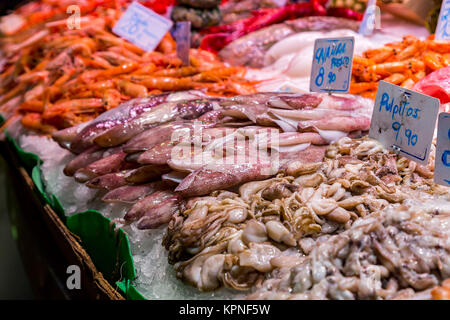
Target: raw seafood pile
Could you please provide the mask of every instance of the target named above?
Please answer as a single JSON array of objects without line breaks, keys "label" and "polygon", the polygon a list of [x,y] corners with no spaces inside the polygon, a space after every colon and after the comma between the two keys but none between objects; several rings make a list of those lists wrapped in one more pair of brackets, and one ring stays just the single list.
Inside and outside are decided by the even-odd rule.
[{"label": "raw seafood pile", "polygon": [[48,133],[93,119],[106,110],[114,108],[124,101],[166,91],[176,91],[190,89],[202,89],[209,93],[217,95],[234,95],[254,92],[253,86],[242,77],[245,71],[241,68],[229,67],[218,60],[216,56],[206,51],[192,49],[190,53],[191,66],[183,67],[180,59],[176,58],[176,44],[169,34],[165,36],[155,52],[146,52],[112,33],[111,29],[122,14],[122,10],[99,6],[95,11],[82,17],[80,28],[71,29],[67,27],[67,19],[48,22],[31,29],[25,29],[20,32],[0,40],[1,51],[3,55],[0,78],[0,112],[6,118],[15,119],[22,116],[22,123],[27,127]]},{"label": "raw seafood pile", "polygon": [[[203,30],[202,47],[213,52],[220,50],[220,56],[236,67],[223,63],[210,51],[190,49],[190,66],[184,66],[176,56],[176,44],[168,33],[153,52],[145,52],[111,32],[130,0],[83,0],[76,3],[81,10],[81,28],[70,26],[67,9],[73,0],[48,0],[31,2],[0,20],[0,114],[7,118],[8,131],[25,151],[37,154],[45,163],[40,167],[46,191],[60,200],[67,216],[95,208],[128,234],[138,277],[136,288],[151,287],[151,297],[194,297],[220,298],[224,291],[246,293],[250,299],[448,299],[450,270],[450,189],[433,184],[434,144],[428,166],[422,166],[387,151],[378,142],[363,137],[369,129],[374,94],[381,79],[440,98],[442,111],[449,111],[449,43],[406,37],[402,39],[380,32],[368,38],[356,34],[362,14],[343,8],[330,7],[327,0],[315,0],[291,4],[284,0],[263,0],[270,8],[258,10],[262,1],[230,1],[224,5],[227,24]],[[356,45],[351,92],[361,96],[346,95],[271,93],[275,91],[308,92],[313,43],[319,37],[355,36]],[[195,29],[216,24],[220,19],[219,0],[144,1],[145,5],[163,14],[175,3],[172,20],[190,20]],[[181,289],[173,274],[191,285]],[[22,127],[52,135],[53,140]],[[243,65],[265,69],[247,72]],[[196,290],[217,292],[199,295]],[[334,1],[339,7],[350,2]]]},{"label": "raw seafood pile", "polygon": [[[45,1],[30,1],[16,9],[15,11],[8,15],[3,17],[0,22],[0,31],[2,35],[10,36],[19,34],[20,32],[29,30],[29,35],[41,27],[43,23],[54,20],[63,19],[67,19],[67,9],[69,6],[74,4],[73,0],[47,0]],[[127,2],[124,0],[80,0],[75,3],[80,8],[80,14],[83,15],[87,14],[93,11],[99,6],[113,8],[117,5],[122,5]]]},{"label": "raw seafood pile", "polygon": [[220,9],[222,16],[221,20],[221,24],[229,24],[237,20],[240,20],[251,17],[251,12],[258,9],[269,8],[274,8],[283,6],[289,1],[285,0],[230,0],[221,2]]},{"label": "raw seafood pile", "polygon": [[171,19],[174,21],[190,21],[192,29],[199,29],[214,26],[219,24],[221,17],[221,13],[218,6],[221,1],[219,0],[177,0],[178,4],[173,7],[171,15]]},{"label": "raw seafood pile", "polygon": [[[169,262],[174,263],[178,277],[202,290],[213,290],[223,286],[241,290],[250,289],[269,276],[270,271],[277,275],[277,269],[298,263],[305,254],[313,259],[320,254],[314,262],[311,272],[325,276],[325,266],[332,257],[317,246],[330,236],[352,229],[335,239],[346,238],[347,233],[363,234],[351,226],[361,224],[360,219],[375,219],[370,217],[393,204],[403,204],[408,197],[418,199],[448,194],[448,189],[434,184],[432,166],[425,167],[386,151],[378,142],[365,138],[357,140],[344,138],[328,147],[324,160],[310,163],[295,161],[288,164],[276,178],[248,183],[241,186],[238,193],[226,191],[216,191],[205,197],[192,198],[187,202],[185,210],[175,214],[170,222],[164,243],[169,252]],[[417,289],[438,284],[431,274],[421,286],[410,285]],[[305,277],[307,291],[312,284],[306,275],[299,275],[299,282]],[[449,244],[441,244],[446,251],[445,259],[450,259]],[[428,271],[437,267],[431,260]],[[449,270],[442,270],[442,276],[448,276]],[[365,259],[360,263],[368,263],[372,260]],[[353,263],[352,257],[357,251],[347,259]],[[347,257],[348,249],[341,254]],[[432,253],[436,254],[437,249],[431,248]],[[347,298],[352,297],[346,290]],[[443,236],[441,241],[449,241]],[[447,224],[442,223],[441,229]],[[305,269],[308,275],[310,269]],[[385,267],[383,271],[389,273]]]},{"label": "raw seafood pile", "polygon": [[[448,108],[450,101],[450,66],[435,71],[431,73],[421,80],[414,85],[413,90],[420,92],[424,94],[432,96],[439,99],[441,103],[441,109],[446,112],[450,112]],[[443,107],[447,104],[447,111]]]},{"label": "raw seafood pile", "polygon": [[[70,6],[75,5],[79,7],[81,17],[85,16],[93,11],[98,7],[119,8],[125,6],[133,0],[78,0],[75,2],[72,0],[50,0],[38,1],[28,1],[19,7],[10,14],[3,17],[0,22],[0,31],[2,35],[10,36],[26,30],[32,30],[41,27],[43,23],[63,19],[67,19],[68,9]],[[173,6],[174,0],[145,0],[140,3],[160,14],[165,14],[169,6]]]},{"label": "raw seafood pile", "polygon": [[[436,298],[445,299],[447,288],[430,290],[450,275],[450,249],[449,238],[450,208],[448,200],[446,203],[434,202],[427,202],[423,205],[402,205],[377,213],[354,224],[349,230],[334,236],[319,238],[307,256],[285,256],[272,261],[279,266],[272,274],[272,278],[264,282],[249,298],[258,299],[413,299],[418,300]],[[448,288],[448,280],[442,284]]]},{"label": "raw seafood pile", "polygon": [[342,0],[334,0],[330,1],[330,7],[345,8],[350,8],[356,11],[361,12],[363,13],[366,8],[367,4],[367,0],[352,0],[348,1]]},{"label": "raw seafood pile", "polygon": [[[126,222],[138,221],[138,228],[153,228],[169,221],[171,217],[184,203],[182,197],[206,195],[215,190],[227,189],[249,181],[265,179],[274,175],[295,160],[307,163],[320,161],[324,156],[325,145],[344,136],[360,136],[370,128],[371,101],[355,96],[332,96],[321,94],[282,94],[264,93],[226,98],[209,98],[197,90],[182,93],[155,95],[151,97],[132,100],[103,114],[95,120],[57,132],[53,136],[60,144],[78,155],[66,166],[64,173],[89,186],[107,191],[102,200],[109,202],[123,202],[133,204],[125,217]],[[185,146],[184,157],[178,157],[179,146]]]},{"label": "raw seafood pile", "polygon": [[357,94],[370,98],[375,98],[379,80],[383,80],[410,89],[419,81],[431,72],[450,66],[450,46],[448,42],[443,42],[435,41],[432,35],[426,40],[422,41],[413,36],[405,36],[402,42],[389,43],[383,47],[366,51],[362,57],[355,57],[353,62],[352,81],[350,89],[350,93]]},{"label": "raw seafood pile", "polygon": [[359,26],[359,22],[342,18],[329,17],[324,16],[306,17],[288,21],[278,24],[273,25],[251,33],[240,38],[232,42],[226,46],[218,53],[225,61],[237,66],[246,66],[254,68],[260,68],[266,65],[264,59],[266,52],[274,45],[278,42],[296,33],[311,31],[329,31],[339,29],[349,29],[357,32]]},{"label": "raw seafood pile", "polygon": [[[200,48],[214,52],[217,52],[231,42],[249,33],[260,30],[262,28],[288,20],[308,16],[324,16],[328,14],[325,5],[328,0],[311,0],[305,3],[292,3],[280,8],[268,8],[253,11],[251,17],[236,21],[229,24],[211,27],[204,30],[205,37],[201,40]],[[359,14],[354,14],[350,11],[337,12],[337,16],[358,20],[363,17]]]},{"label": "raw seafood pile", "polygon": [[[256,61],[263,64],[264,68],[258,69],[249,69],[246,74],[247,79],[260,81],[256,85],[258,91],[305,92],[309,92],[310,84],[310,77],[314,51],[315,40],[321,38],[332,37],[355,37],[354,49],[355,55],[359,55],[368,50],[378,48],[381,43],[385,43],[396,40],[394,36],[390,41],[388,36],[382,36],[376,34],[369,37],[365,37],[353,31],[358,25],[344,22],[335,18],[315,17],[305,21],[297,20],[295,22],[318,31],[305,31],[292,34],[275,43],[270,43],[268,50],[257,50],[256,54],[262,53]],[[272,35],[265,35],[270,39]],[[326,31],[329,26],[332,30]],[[347,27],[351,29],[341,29]]]}]

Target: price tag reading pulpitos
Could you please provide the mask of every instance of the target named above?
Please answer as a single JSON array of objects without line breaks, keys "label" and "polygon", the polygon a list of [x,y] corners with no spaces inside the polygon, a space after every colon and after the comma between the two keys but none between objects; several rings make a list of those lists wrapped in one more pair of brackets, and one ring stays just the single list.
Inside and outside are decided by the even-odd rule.
[{"label": "price tag reading pulpitos", "polygon": [[354,37],[343,37],[341,38],[331,38],[317,39],[315,43],[310,83],[310,91],[315,92],[334,92],[345,93],[349,91],[351,77],[354,46]]},{"label": "price tag reading pulpitos", "polygon": [[450,40],[450,0],[443,0],[441,7],[440,15],[438,21],[438,23],[435,34],[435,39],[438,41],[446,41]]},{"label": "price tag reading pulpitos", "polygon": [[427,164],[434,131],[436,123],[436,119],[440,104],[438,99],[410,90],[394,85],[384,81],[380,81],[375,102],[370,128],[369,137],[376,139],[382,143],[386,148],[423,165]]},{"label": "price tag reading pulpitos", "polygon": [[450,113],[443,113],[445,112],[439,114],[437,140],[436,149],[434,177],[434,181],[435,183],[450,187]]},{"label": "price tag reading pulpitos", "polygon": [[140,47],[141,48],[146,51],[153,51],[158,45],[165,34],[169,31],[172,26],[173,22],[159,15],[150,9],[142,5],[137,2],[133,2],[127,9],[120,19],[111,30],[116,34]]}]

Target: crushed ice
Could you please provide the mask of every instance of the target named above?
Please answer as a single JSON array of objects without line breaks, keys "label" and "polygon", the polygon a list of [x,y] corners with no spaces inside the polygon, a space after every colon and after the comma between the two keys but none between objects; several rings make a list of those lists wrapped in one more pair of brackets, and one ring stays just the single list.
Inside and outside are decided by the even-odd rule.
[{"label": "crushed ice", "polygon": [[[157,299],[230,299],[238,297],[235,293],[227,289],[222,289],[215,292],[202,292],[178,279],[173,268],[168,262],[167,252],[161,244],[166,228],[165,226],[155,230],[138,230],[133,224],[122,228],[127,234],[130,242],[130,246],[137,274],[137,278],[134,282],[135,287],[148,299],[152,300]],[[9,130],[11,134],[25,151],[33,153],[39,156],[43,162],[41,167],[43,179],[47,192],[54,194],[60,201],[68,216],[88,210],[96,210],[111,219],[122,218],[130,206],[121,204],[105,203],[100,200],[103,191],[88,188],[84,185],[76,182],[72,177],[68,177],[63,174],[63,167],[74,157],[69,151],[62,148],[54,141],[47,137],[42,137],[25,131],[21,128],[17,127]]]}]

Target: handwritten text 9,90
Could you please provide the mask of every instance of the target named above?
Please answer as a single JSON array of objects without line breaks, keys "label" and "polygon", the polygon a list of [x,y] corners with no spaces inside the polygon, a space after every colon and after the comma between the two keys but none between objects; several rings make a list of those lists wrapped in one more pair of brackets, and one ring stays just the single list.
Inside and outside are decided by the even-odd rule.
[{"label": "handwritten text 9,90", "polygon": [[[418,108],[407,107],[410,103],[406,100],[401,101],[399,105],[395,104],[394,106],[394,98],[391,99],[388,93],[384,92],[382,96],[379,108],[379,112],[387,112],[391,114],[392,120],[396,120],[396,116],[404,119],[406,114],[406,118],[410,117],[416,119],[418,119],[421,110]],[[398,121],[394,121],[392,124],[392,128],[395,134],[395,139],[397,142],[402,133],[407,139],[409,145],[415,146],[418,141],[418,135],[413,132],[410,128],[404,127],[404,125]]]}]

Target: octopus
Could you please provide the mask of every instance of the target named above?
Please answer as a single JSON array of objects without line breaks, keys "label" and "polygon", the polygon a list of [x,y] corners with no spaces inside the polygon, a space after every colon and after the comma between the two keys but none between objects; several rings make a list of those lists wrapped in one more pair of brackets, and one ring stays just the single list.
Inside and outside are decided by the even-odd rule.
[{"label": "octopus", "polygon": [[[172,216],[163,244],[169,252],[169,263],[173,263],[178,277],[201,290],[208,291],[224,287],[247,291],[259,289],[248,297],[261,298],[288,298],[295,284],[274,294],[264,286],[271,287],[270,281],[293,281],[291,269],[298,265],[311,264],[306,272],[321,273],[317,285],[325,286],[319,294],[310,293],[316,283],[304,274],[298,276],[299,281],[307,281],[302,285],[301,298],[326,298],[341,299],[392,298],[412,295],[419,291],[430,289],[448,276],[448,267],[419,257],[422,269],[416,270],[414,266],[407,266],[408,270],[400,271],[403,259],[409,259],[416,254],[428,249],[429,256],[437,256],[440,251],[430,245],[436,240],[428,239],[421,244],[412,221],[407,231],[402,226],[415,217],[407,205],[411,198],[444,197],[448,194],[447,188],[438,186],[432,183],[432,166],[421,166],[387,151],[376,141],[368,138],[354,139],[346,137],[328,147],[323,160],[315,162],[291,161],[273,178],[245,183],[235,192],[223,190],[215,191],[206,196],[189,198],[185,208]],[[398,233],[405,232],[410,239],[403,242],[406,248],[407,241],[419,241],[414,252],[402,253],[400,258],[391,256],[394,248],[386,237],[395,237],[388,232],[394,224]],[[378,272],[385,281],[374,284],[378,291],[369,283],[364,289],[361,277],[372,272]],[[335,254],[340,259],[348,259],[348,277],[339,273],[338,267],[345,267],[332,260]],[[446,260],[450,257],[449,245],[444,235],[437,236]],[[337,277],[330,280],[334,285],[335,294],[323,293],[332,286],[321,282],[331,272]],[[332,253],[319,249],[321,243],[343,243]],[[348,282],[351,289],[336,290],[336,281],[342,278]],[[448,204],[433,221],[446,221]],[[411,218],[394,219],[397,211],[410,212]],[[428,212],[423,213],[427,219],[432,219],[436,213]],[[424,234],[430,233],[426,227],[421,225]],[[436,268],[442,273],[438,276],[433,275]],[[439,232],[447,232],[440,227],[436,223]],[[360,262],[354,261],[361,252]],[[331,271],[320,264],[328,264]],[[365,227],[360,227],[365,221],[369,221]]]}]

